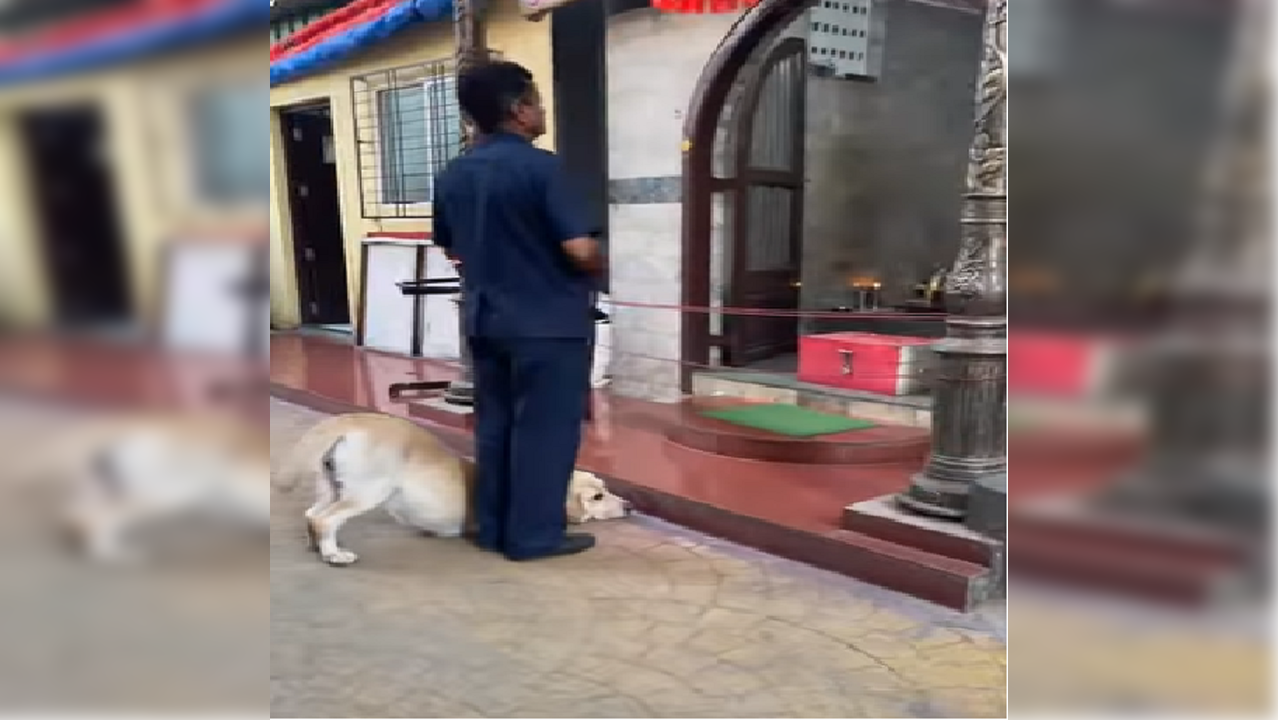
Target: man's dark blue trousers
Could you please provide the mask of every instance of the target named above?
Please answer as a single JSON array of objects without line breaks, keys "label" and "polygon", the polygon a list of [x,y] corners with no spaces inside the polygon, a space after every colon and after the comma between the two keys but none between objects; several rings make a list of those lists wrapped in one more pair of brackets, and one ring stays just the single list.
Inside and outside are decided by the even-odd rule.
[{"label": "man's dark blue trousers", "polygon": [[567,524],[565,501],[580,442],[589,393],[590,343],[585,338],[471,337],[470,341],[474,373],[475,401],[476,480],[474,498],[478,545],[503,552],[513,559],[525,559],[551,553],[563,543]]}]

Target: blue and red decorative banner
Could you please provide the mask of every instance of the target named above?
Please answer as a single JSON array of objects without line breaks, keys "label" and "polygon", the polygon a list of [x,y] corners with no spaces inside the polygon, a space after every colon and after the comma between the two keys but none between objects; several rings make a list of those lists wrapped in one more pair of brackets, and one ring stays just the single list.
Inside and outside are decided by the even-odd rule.
[{"label": "blue and red decorative banner", "polygon": [[[757,5],[758,0],[651,0],[651,6],[663,12],[686,14],[735,13]],[[520,0],[521,14],[531,19],[540,19],[557,8],[578,1],[592,1],[601,2],[605,0]]]},{"label": "blue and red decorative banner", "polygon": [[273,45],[270,50],[270,84],[274,86],[319,70],[380,42],[407,27],[420,23],[452,18],[452,0],[357,0],[319,19]]},{"label": "blue and red decorative banner", "polygon": [[128,5],[84,14],[44,29],[0,41],[0,85],[36,80],[66,73],[86,71],[223,36],[234,31],[265,26],[269,18],[269,4],[264,0],[138,0]]}]

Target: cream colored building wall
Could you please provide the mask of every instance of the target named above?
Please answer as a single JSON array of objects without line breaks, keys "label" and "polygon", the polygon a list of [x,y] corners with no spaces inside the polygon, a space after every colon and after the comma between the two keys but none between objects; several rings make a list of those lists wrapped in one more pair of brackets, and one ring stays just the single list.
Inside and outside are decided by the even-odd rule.
[{"label": "cream colored building wall", "polygon": [[[349,61],[271,89],[272,126],[271,151],[271,298],[272,320],[276,327],[293,327],[300,322],[299,303],[282,139],[279,130],[279,110],[288,106],[326,100],[331,106],[342,221],[352,318],[356,317],[361,275],[360,258],[361,239],[376,231],[412,232],[430,230],[429,219],[364,219],[362,215],[351,78],[385,69],[451,58],[455,49],[452,23],[443,21],[411,29]],[[553,127],[553,104],[549,88],[552,76],[552,55],[549,22],[531,22],[519,16],[517,0],[493,0],[489,10],[488,45],[507,59],[527,66],[543,86],[549,126]],[[553,150],[553,138],[548,136],[541,145]]]},{"label": "cream colored building wall", "polygon": [[22,142],[14,117],[10,115],[0,115],[0,325],[31,326],[40,324],[48,314],[49,303],[41,272],[41,265],[38,246],[29,240],[34,236],[31,214],[27,211],[31,200],[27,191],[25,158],[22,149]]},{"label": "cream colored building wall", "polygon": [[247,37],[106,69],[0,89],[0,288],[0,318],[24,325],[40,326],[52,320],[48,283],[41,256],[41,229],[33,207],[17,123],[22,111],[74,103],[88,103],[100,107],[105,122],[106,152],[115,174],[115,188],[133,303],[142,319],[152,319],[159,308],[160,271],[164,245],[177,237],[265,235],[265,207],[211,208],[201,205],[194,192],[194,153],[188,132],[187,104],[195,90],[222,82],[264,81],[261,58],[269,45],[266,37]]}]

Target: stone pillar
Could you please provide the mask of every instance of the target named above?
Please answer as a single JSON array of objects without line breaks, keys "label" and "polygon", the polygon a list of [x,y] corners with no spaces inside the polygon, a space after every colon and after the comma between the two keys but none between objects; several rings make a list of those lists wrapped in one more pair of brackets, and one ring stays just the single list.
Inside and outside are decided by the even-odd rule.
[{"label": "stone pillar", "polygon": [[[488,60],[483,0],[453,0],[455,41],[455,65],[458,76],[468,67]],[[464,293],[457,297],[459,343],[461,376],[449,385],[444,396],[445,401],[459,405],[472,405],[474,401],[473,370],[468,340],[465,330],[465,301]],[[463,128],[468,149],[472,136]]]},{"label": "stone pillar", "polygon": [[1143,349],[1150,404],[1151,450],[1143,466],[1104,497],[1105,505],[1130,513],[1208,524],[1229,532],[1262,533],[1268,521],[1269,501],[1267,459],[1269,383],[1268,329],[1271,254],[1266,204],[1269,190],[1266,134],[1268,95],[1266,68],[1269,0],[1244,0],[1239,5],[1232,60],[1225,83],[1216,143],[1208,163],[1197,241],[1170,289],[1171,310],[1166,324]]},{"label": "stone pillar", "polygon": [[1007,227],[1007,0],[990,0],[986,11],[975,118],[961,221],[961,238],[958,256],[946,281],[947,337],[935,346],[936,372],[934,377],[931,456],[924,470],[913,478],[909,489],[898,497],[900,505],[921,514],[961,520],[967,513],[972,486],[996,486],[1006,475],[1006,400],[1007,350],[1006,279]]}]

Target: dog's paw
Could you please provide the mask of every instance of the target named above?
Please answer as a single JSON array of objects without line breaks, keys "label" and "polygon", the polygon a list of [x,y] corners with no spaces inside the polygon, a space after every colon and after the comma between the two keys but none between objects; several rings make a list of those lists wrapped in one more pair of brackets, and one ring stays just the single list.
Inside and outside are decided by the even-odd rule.
[{"label": "dog's paw", "polygon": [[322,553],[322,559],[328,564],[332,566],[346,566],[355,563],[358,559],[358,555],[351,551],[343,549],[339,549],[334,551],[326,553]]}]

